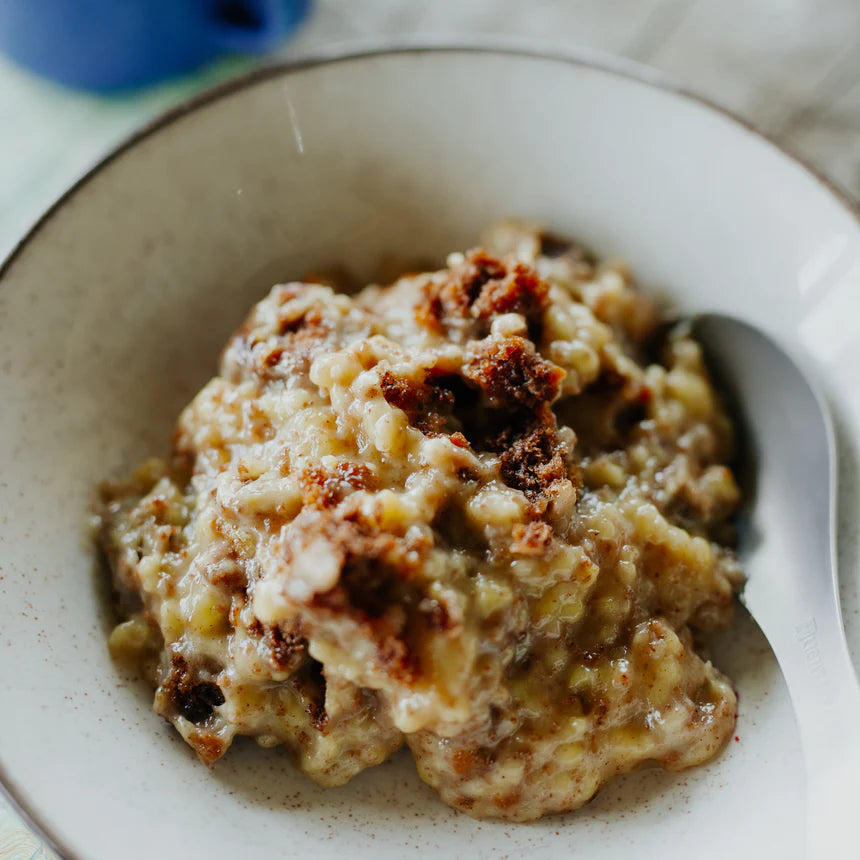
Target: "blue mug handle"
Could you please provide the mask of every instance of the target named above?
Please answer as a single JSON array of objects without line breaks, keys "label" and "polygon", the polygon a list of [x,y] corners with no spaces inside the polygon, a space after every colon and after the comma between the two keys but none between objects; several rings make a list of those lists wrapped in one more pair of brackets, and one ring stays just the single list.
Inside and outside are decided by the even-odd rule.
[{"label": "blue mug handle", "polygon": [[311,0],[225,0],[214,5],[208,19],[208,40],[214,49],[225,52],[254,54],[267,52],[278,45],[288,33],[292,31],[308,10]]}]

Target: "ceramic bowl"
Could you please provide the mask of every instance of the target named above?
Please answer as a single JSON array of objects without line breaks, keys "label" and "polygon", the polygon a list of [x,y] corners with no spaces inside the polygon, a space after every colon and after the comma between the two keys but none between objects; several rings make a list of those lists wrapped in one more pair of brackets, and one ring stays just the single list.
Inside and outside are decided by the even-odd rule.
[{"label": "ceramic bowl", "polygon": [[791,708],[778,666],[757,628],[744,617],[717,645],[719,663],[736,679],[741,698],[737,738],[711,766],[678,775],[648,769],[614,782],[580,812],[524,826],[474,820],[448,809],[418,780],[408,755],[366,772],[342,789],[320,790],[291,768],[286,755],[239,742],[214,769],[206,769],[150,707],[152,692],[122,674],[106,653],[109,613],[86,525],[95,482],[165,448],[178,410],[215,371],[219,348],[247,310],[273,283],[337,261],[368,278],[386,251],[433,258],[472,245],[482,225],[501,214],[528,217],[583,240],[603,255],[627,258],[643,285],[684,310],[724,310],[753,321],[799,355],[823,380],[839,424],[841,470],[839,556],[849,637],[858,646],[857,449],[860,438],[860,225],[855,211],[810,171],[734,119],[628,65],[503,47],[410,47],[271,68],[214,91],[141,131],[62,198],[6,262],[0,278],[0,777],[19,808],[68,858],[131,858],[497,856],[609,857],[675,855],[798,857],[803,843],[803,767]]}]

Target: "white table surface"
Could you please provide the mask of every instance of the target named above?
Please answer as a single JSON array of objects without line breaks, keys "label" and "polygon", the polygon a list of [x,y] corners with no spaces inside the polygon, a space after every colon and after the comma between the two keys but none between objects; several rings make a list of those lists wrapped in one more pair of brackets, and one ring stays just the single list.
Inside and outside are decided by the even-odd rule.
[{"label": "white table surface", "polygon": [[[320,46],[349,39],[410,34],[506,34],[543,38],[567,47],[585,46],[625,56],[656,67],[682,84],[735,111],[813,165],[855,199],[860,199],[860,0],[424,0],[318,0],[314,14],[277,55],[284,58],[297,57]],[[193,77],[131,96],[103,99],[63,90],[19,70],[0,58],[0,260],[39,215],[66,187],[137,126],[204,87],[250,66],[246,61],[225,61]],[[18,819],[0,796],[0,859],[23,860],[54,856]]]}]

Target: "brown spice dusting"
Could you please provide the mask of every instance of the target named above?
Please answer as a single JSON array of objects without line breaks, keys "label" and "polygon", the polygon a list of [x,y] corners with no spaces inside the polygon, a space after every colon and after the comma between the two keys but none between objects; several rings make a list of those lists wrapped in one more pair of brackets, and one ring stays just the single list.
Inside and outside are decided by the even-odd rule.
[{"label": "brown spice dusting", "polygon": [[390,625],[378,621],[368,625],[369,629],[373,630],[378,643],[376,658],[383,669],[400,683],[412,683],[421,674],[421,667],[418,655],[412,651],[404,640],[390,631]]},{"label": "brown spice dusting", "polygon": [[499,314],[520,313],[526,318],[532,328],[537,329],[548,302],[548,286],[531,266],[519,261],[507,262],[499,259],[478,248],[468,252],[462,262],[443,272],[437,273],[423,285],[422,298],[416,309],[416,320],[423,326],[435,331],[476,329],[485,332],[487,320]]},{"label": "brown spice dusting", "polygon": [[470,749],[457,749],[452,756],[452,764],[455,771],[458,775],[462,776],[470,772],[475,769],[477,762],[477,751]]},{"label": "brown spice dusting", "polygon": [[464,373],[467,378],[479,385],[492,405],[533,408],[544,402],[552,402],[558,395],[561,381],[567,373],[563,369],[535,353],[532,344],[523,338],[515,336],[503,339],[490,338],[467,345]]},{"label": "brown spice dusting", "polygon": [[411,425],[428,436],[447,435],[457,447],[469,448],[469,439],[457,428],[463,416],[478,400],[479,395],[461,376],[454,374],[436,373],[431,370],[425,374],[424,380],[420,381],[398,377],[389,371],[384,371],[380,378],[380,386],[384,397],[389,404],[404,411]]},{"label": "brown spice dusting", "polygon": [[214,585],[233,591],[239,591],[244,589],[247,585],[247,578],[244,569],[237,563],[215,567],[207,571],[209,581]]},{"label": "brown spice dusting", "polygon": [[262,352],[259,357],[259,362],[267,371],[277,366],[284,354],[285,350],[284,346],[278,345],[268,351]]},{"label": "brown spice dusting", "polygon": [[222,739],[212,732],[204,729],[199,729],[192,732],[191,737],[194,747],[200,759],[205,763],[211,765],[221,757],[225,752],[227,747]]},{"label": "brown spice dusting", "polygon": [[[340,579],[331,591],[315,596],[313,604],[343,611],[350,611],[364,619],[381,617],[390,607],[399,603],[397,591],[400,584],[406,582],[414,571],[422,565],[424,547],[411,540],[378,530],[376,526],[361,519],[356,513],[341,509],[320,511],[305,509],[300,517],[302,542],[324,541],[340,565]],[[296,548],[301,551],[301,543]]]},{"label": "brown spice dusting", "polygon": [[427,282],[422,286],[421,299],[416,305],[414,311],[416,323],[421,327],[435,333],[442,333],[443,329],[441,321],[445,312],[441,298],[431,282]]},{"label": "brown spice dusting", "polygon": [[534,521],[527,524],[515,524],[512,530],[512,537],[511,552],[515,554],[533,556],[539,556],[545,553],[552,540],[552,528],[546,522]]},{"label": "brown spice dusting", "polygon": [[356,463],[340,462],[334,471],[328,471],[321,466],[315,466],[304,469],[299,476],[299,483],[302,494],[303,505],[315,508],[326,508],[335,505],[354,490],[374,488],[377,481],[372,470],[364,464]]},{"label": "brown spice dusting", "polygon": [[500,452],[500,473],[507,486],[523,491],[539,512],[545,510],[551,499],[551,489],[554,482],[570,480],[571,474],[566,462],[564,446],[557,437],[555,419],[550,407],[545,404],[535,415],[526,415],[520,419],[521,423],[514,421],[489,442],[491,449]]},{"label": "brown spice dusting", "polygon": [[[233,348],[242,356],[240,363],[250,368],[262,380],[287,379],[307,372],[313,360],[333,335],[331,324],[325,318],[321,308],[313,307],[295,317],[285,317],[279,321],[276,331],[263,341],[254,341],[245,327],[241,328],[228,345],[228,349]],[[303,285],[287,285],[288,296]]]},{"label": "brown spice dusting", "polygon": [[309,603],[312,608],[351,618],[362,630],[360,635],[375,640],[379,660],[386,665],[386,671],[407,681],[413,678],[418,670],[418,658],[406,640],[409,624],[409,614],[420,616],[418,592],[408,581],[425,564],[426,550],[432,544],[425,538],[402,537],[381,531],[372,523],[365,521],[354,511],[341,508],[317,510],[305,509],[299,516],[301,541],[287,546],[287,560],[307,542],[325,541],[341,569],[338,581],[329,591],[315,594]]},{"label": "brown spice dusting", "polygon": [[268,656],[270,661],[277,670],[285,672],[294,671],[306,657],[306,641],[297,631],[285,630],[278,626],[266,626],[264,640],[268,648]]},{"label": "brown spice dusting", "polygon": [[539,322],[548,303],[549,285],[540,278],[534,268],[518,261],[510,267],[504,277],[488,281],[470,310],[474,317],[485,319],[496,315],[515,313],[522,315],[532,328]]},{"label": "brown spice dusting", "polygon": [[389,371],[384,371],[381,376],[380,383],[383,395],[389,404],[404,411],[412,425],[427,435],[441,433],[446,423],[446,417],[453,409],[455,401],[453,393],[440,385],[432,385],[424,381],[418,382],[396,376]]},{"label": "brown spice dusting", "polygon": [[466,254],[463,262],[449,269],[449,278],[443,282],[439,294],[445,314],[450,317],[466,318],[469,314],[471,305],[479,296],[483,288],[488,282],[505,278],[507,271],[503,263],[482,249],[473,249]]},{"label": "brown spice dusting", "polygon": [[312,309],[304,315],[298,328],[289,330],[284,334],[279,357],[275,365],[267,366],[262,375],[267,378],[288,378],[292,375],[307,372],[313,359],[318,355],[331,335],[331,330],[318,309]]}]

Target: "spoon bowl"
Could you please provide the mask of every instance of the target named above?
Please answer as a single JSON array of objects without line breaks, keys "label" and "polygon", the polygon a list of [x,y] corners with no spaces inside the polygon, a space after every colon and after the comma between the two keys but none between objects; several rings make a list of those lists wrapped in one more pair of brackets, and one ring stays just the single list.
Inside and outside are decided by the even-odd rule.
[{"label": "spoon bowl", "polygon": [[737,547],[749,579],[742,599],[775,651],[790,693],[801,738],[807,777],[807,856],[825,858],[857,857],[856,799],[860,781],[860,737],[856,721],[860,708],[860,690],[843,630],[835,557],[836,460],[834,429],[827,404],[810,379],[784,351],[758,329],[727,315],[709,314],[694,319],[693,330],[740,421],[745,449],[740,467],[740,482],[750,484]]}]

